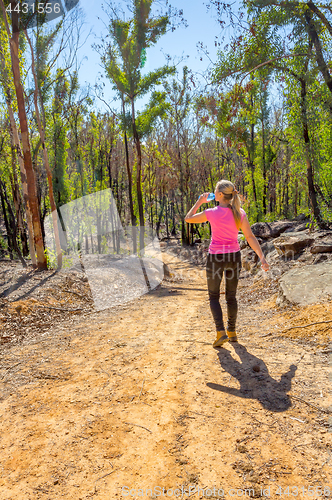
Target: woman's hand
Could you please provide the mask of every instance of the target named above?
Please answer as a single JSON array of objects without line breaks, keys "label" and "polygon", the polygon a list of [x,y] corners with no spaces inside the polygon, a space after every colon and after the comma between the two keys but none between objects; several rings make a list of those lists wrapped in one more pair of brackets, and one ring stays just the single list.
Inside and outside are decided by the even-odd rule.
[{"label": "woman's hand", "polygon": [[261,257],[261,266],[264,271],[268,271],[269,269],[269,265],[264,256],[262,259]]},{"label": "woman's hand", "polygon": [[205,203],[209,203],[207,201],[207,198],[209,194],[209,192],[205,193],[204,193],[199,196],[198,200],[201,204]]}]

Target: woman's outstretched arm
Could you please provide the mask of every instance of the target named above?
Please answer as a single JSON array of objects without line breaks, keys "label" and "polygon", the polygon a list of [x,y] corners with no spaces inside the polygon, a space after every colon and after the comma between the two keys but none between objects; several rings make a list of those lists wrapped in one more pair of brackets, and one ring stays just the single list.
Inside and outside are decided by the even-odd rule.
[{"label": "woman's outstretched arm", "polygon": [[253,249],[260,259],[263,270],[266,271],[269,269],[269,265],[265,258],[260,245],[258,241],[252,232],[247,216],[245,216],[242,222],[240,227],[248,243],[252,249]]},{"label": "woman's outstretched arm", "polygon": [[197,214],[196,213],[198,209],[202,204],[207,202],[207,197],[209,193],[205,193],[199,196],[199,198],[193,207],[190,209],[185,218],[186,223],[199,223],[206,222],[207,218],[204,211]]}]

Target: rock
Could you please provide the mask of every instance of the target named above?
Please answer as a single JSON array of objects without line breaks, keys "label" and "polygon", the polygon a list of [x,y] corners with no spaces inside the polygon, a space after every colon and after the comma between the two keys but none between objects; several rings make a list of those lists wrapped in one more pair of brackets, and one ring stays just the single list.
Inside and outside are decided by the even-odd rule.
[{"label": "rock", "polygon": [[180,252],[180,256],[185,259],[189,258],[190,256],[190,251],[188,249],[184,248],[182,248]]},{"label": "rock", "polygon": [[332,282],[331,278],[332,272],[332,262],[324,262],[319,264],[307,265],[299,268],[295,268],[285,273],[280,280],[279,284],[280,288],[276,304],[280,305],[287,303],[304,306],[325,301],[327,299],[331,300],[332,292]]},{"label": "rock", "polygon": [[248,451],[245,445],[241,444],[237,445],[237,451],[240,453],[246,453]]},{"label": "rock", "polygon": [[252,272],[255,267],[255,265],[258,261],[259,260],[257,255],[250,247],[246,247],[245,249],[241,251],[241,255],[242,267],[245,271],[249,271]]},{"label": "rock", "polygon": [[311,246],[310,251],[311,253],[315,254],[319,253],[323,253],[332,252],[332,241],[330,242],[318,242],[314,241],[316,242]]},{"label": "rock", "polygon": [[295,232],[299,232],[304,231],[308,229],[307,224],[308,223],[302,223],[304,224],[299,224],[292,227],[287,228],[284,232],[284,233]]},{"label": "rock", "polygon": [[304,214],[300,214],[293,219],[295,221],[301,221],[308,220],[306,221],[310,222],[310,218]]},{"label": "rock", "polygon": [[305,250],[297,260],[297,262],[301,263],[312,264],[314,263],[314,255],[309,252],[309,249],[305,249]]},{"label": "rock", "polygon": [[276,238],[278,237],[287,230],[291,229],[295,230],[296,226],[297,226],[297,222],[291,221],[286,221],[276,221],[270,224],[271,230],[271,236],[272,238]]},{"label": "rock", "polygon": [[254,235],[263,239],[267,239],[272,237],[271,234],[271,229],[270,224],[266,223],[259,222],[254,224],[250,227]]},{"label": "rock", "polygon": [[253,267],[253,263],[247,260],[242,260],[242,267],[245,271],[249,271],[250,272]]},{"label": "rock", "polygon": [[283,235],[273,241],[275,247],[279,254],[284,256],[288,258],[293,257],[309,246],[315,241],[314,238],[302,233],[291,233],[291,235]]},{"label": "rock", "polygon": [[314,259],[313,263],[316,264],[329,260],[332,260],[332,254],[328,254],[320,253],[315,255],[317,256]]},{"label": "rock", "polygon": [[172,276],[171,270],[170,269],[168,265],[164,263],[163,262],[163,267],[164,277],[168,278]]},{"label": "rock", "polygon": [[271,241],[267,242],[265,242],[262,244],[261,245],[262,250],[265,256],[271,253],[276,250],[273,242]]},{"label": "rock", "polygon": [[241,250],[242,250],[248,246],[247,241],[242,239],[240,240],[239,241],[239,245]]},{"label": "rock", "polygon": [[294,220],[293,221],[287,220],[282,221],[277,221],[269,223],[263,222],[256,223],[251,226],[252,231],[256,238],[268,239],[275,238],[279,237],[282,233],[295,232],[299,232],[303,231],[307,229],[307,224],[300,221]]}]

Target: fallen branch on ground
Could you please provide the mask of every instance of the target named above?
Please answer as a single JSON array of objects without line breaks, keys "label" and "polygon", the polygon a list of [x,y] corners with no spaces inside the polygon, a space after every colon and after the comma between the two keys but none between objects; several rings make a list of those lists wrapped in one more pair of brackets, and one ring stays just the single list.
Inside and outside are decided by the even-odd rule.
[{"label": "fallen branch on ground", "polygon": [[207,415],[193,411],[190,410],[191,412],[196,414],[199,415],[209,418],[215,418],[215,417],[211,415]]},{"label": "fallen branch on ground", "polygon": [[70,293],[75,295],[85,300],[90,301],[93,299],[90,297],[86,297],[74,291],[67,290],[63,289],[60,290],[66,293]]},{"label": "fallen branch on ground", "polygon": [[81,311],[84,309],[82,308],[72,309],[68,309],[60,308],[52,306],[44,305],[38,305],[38,308],[45,308],[50,309],[57,310],[65,312],[72,312]]},{"label": "fallen branch on ground", "polygon": [[194,340],[190,340],[182,339],[184,340],[178,339],[175,341],[184,342],[198,343],[207,344],[205,345],[209,345],[212,343],[202,341]]},{"label": "fallen branch on ground", "polygon": [[304,328],[315,325],[319,324],[328,323],[332,323],[332,320],[327,320],[329,321],[322,321],[309,324],[305,325],[300,325],[291,327],[284,330],[282,331],[285,332],[291,330],[291,329]]},{"label": "fallen branch on ground", "polygon": [[[319,324],[323,324],[332,323],[332,320],[327,320],[329,321],[325,321],[315,322],[310,324],[304,325],[299,325],[287,328],[288,329],[281,330],[281,333],[284,333],[290,330],[295,329],[305,328]],[[269,332],[269,333],[262,335],[258,336],[261,338],[267,337],[268,336],[273,335],[273,332]]]},{"label": "fallen branch on ground", "polygon": [[114,469],[114,470],[104,475],[97,479],[96,479],[95,483],[96,482],[110,475],[120,469]]},{"label": "fallen branch on ground", "polygon": [[21,364],[23,362],[19,362],[9,367],[5,368],[5,372],[1,379],[2,380],[3,380],[9,371],[13,368]]},{"label": "fallen branch on ground", "polygon": [[323,409],[306,401],[303,399],[293,395],[289,395],[289,396],[302,402],[314,408],[319,411],[323,412],[324,413],[331,414],[332,412],[331,410],[327,409]]},{"label": "fallen branch on ground", "polygon": [[142,393],[143,388],[145,380],[145,378],[144,378],[141,389],[140,393],[138,397],[139,400]]},{"label": "fallen branch on ground", "polygon": [[152,431],[145,427],[138,424],[131,423],[127,422],[123,422],[129,425],[132,425],[140,427],[146,430],[151,433],[152,433]]}]

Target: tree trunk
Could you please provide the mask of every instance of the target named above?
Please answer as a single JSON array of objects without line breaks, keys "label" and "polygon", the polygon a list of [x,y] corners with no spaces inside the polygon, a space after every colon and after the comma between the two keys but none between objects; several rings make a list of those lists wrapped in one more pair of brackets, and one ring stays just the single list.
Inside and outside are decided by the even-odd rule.
[{"label": "tree trunk", "polygon": [[288,217],[289,207],[289,162],[288,153],[287,155],[286,170],[285,174],[284,191],[285,192],[283,208],[284,208],[283,213],[284,211],[284,217],[286,218]]},{"label": "tree trunk", "polygon": [[10,260],[13,260],[13,255],[12,251],[13,247],[12,236],[8,220],[7,215],[5,200],[3,191],[1,185],[1,179],[0,182],[0,193],[1,203],[4,219],[5,226],[7,235],[7,240],[8,250],[10,258]]},{"label": "tree trunk", "polygon": [[[3,50],[0,43],[0,55],[5,97],[10,123],[10,131],[12,148],[15,149],[20,171],[23,193],[28,230],[29,247],[32,266],[37,267],[33,228],[31,208],[30,209],[28,192],[27,179],[21,147],[17,128],[12,107],[12,99],[8,83],[8,75],[3,54]],[[7,34],[10,38],[10,33]]]},{"label": "tree trunk", "polygon": [[[38,204],[34,171],[33,170],[28,126],[25,107],[23,87],[21,81],[19,59],[18,53],[19,49],[18,12],[12,11],[13,35],[10,39],[10,49],[12,66],[15,89],[17,99],[19,119],[20,123],[23,151],[24,164],[26,172],[28,191],[29,206],[31,210],[35,246],[37,254],[37,265],[39,269],[47,269],[47,263],[44,248],[41,227],[41,223],[39,215]],[[7,20],[5,6],[3,0],[0,0],[0,5],[2,9],[8,35],[10,38],[10,32]]]},{"label": "tree trunk", "polygon": [[[125,146],[126,164],[128,180],[128,185],[129,203],[131,219],[132,227],[133,248],[133,252],[135,255],[137,251],[136,230],[136,226],[137,222],[134,210],[132,194],[132,174],[130,168],[129,158],[128,143],[126,130],[124,130],[124,142]],[[124,98],[122,95],[122,111],[125,119],[125,109]]]},{"label": "tree trunk", "polygon": [[169,238],[169,226],[168,207],[168,197],[166,194],[166,202],[165,215],[166,231],[166,237]]},{"label": "tree trunk", "polygon": [[143,255],[144,251],[144,218],[143,203],[141,182],[142,160],[141,145],[139,136],[136,128],[135,113],[134,105],[134,101],[132,98],[131,102],[132,106],[132,123],[134,140],[136,148],[137,156],[136,184],[137,198],[138,208],[139,212],[140,230],[140,251]]},{"label": "tree trunk", "polygon": [[184,245],[186,242],[186,231],[184,217],[184,190],[183,183],[184,185],[183,174],[183,169],[181,156],[179,140],[179,134],[178,125],[177,128],[177,140],[178,156],[178,160],[180,175],[180,190],[181,202],[180,200],[181,211],[180,215],[181,219],[181,245]]},{"label": "tree trunk", "polygon": [[305,17],[307,22],[307,29],[309,37],[315,48],[315,55],[318,68],[321,73],[330,92],[332,93],[332,78],[328,67],[325,61],[322,48],[321,43],[319,39],[311,13],[307,10],[305,13]]},{"label": "tree trunk", "polygon": [[163,214],[165,203],[165,197],[163,197],[160,204],[161,204],[160,212],[159,213],[158,220],[156,224],[156,232],[158,239],[160,239],[159,234],[160,227],[161,221]]},{"label": "tree trunk", "polygon": [[251,128],[251,143],[249,149],[250,149],[249,162],[249,167],[251,174],[252,183],[253,189],[253,196],[256,208],[257,210],[257,194],[255,182],[254,173],[255,172],[254,165],[254,126],[252,123]]},{"label": "tree trunk", "polygon": [[[15,222],[15,219],[12,208],[5,189],[5,185],[0,179],[0,185],[1,199],[6,201],[8,209],[10,224],[9,222],[10,228],[11,240],[13,249],[15,250],[24,268],[28,267],[22,255],[16,239],[17,235],[17,226]],[[9,239],[9,233],[7,233],[8,237]],[[4,212],[5,215],[5,209]],[[3,206],[4,208],[4,203]],[[8,220],[7,223],[8,225]]]},{"label": "tree trunk", "polygon": [[52,214],[53,229],[54,233],[57,257],[58,270],[60,270],[62,266],[62,252],[59,233],[57,209],[54,197],[53,189],[52,174],[49,163],[48,154],[45,142],[45,131],[41,121],[38,103],[38,96],[41,102],[42,100],[39,90],[37,75],[35,68],[35,63],[33,47],[26,30],[24,31],[25,35],[29,44],[31,53],[31,67],[34,79],[35,88],[34,91],[34,101],[37,123],[43,151],[44,164],[47,175],[49,196]]},{"label": "tree trunk", "polygon": [[29,251],[27,238],[24,225],[22,201],[19,187],[18,182],[16,170],[16,153],[15,148],[12,143],[12,171],[11,180],[13,199],[16,214],[17,224],[17,228],[21,238],[22,248],[23,252],[23,256],[26,257],[29,255]]},{"label": "tree trunk", "polygon": [[175,216],[174,199],[174,191],[172,192],[171,209],[171,213],[172,225],[171,236],[176,236],[176,229]]},{"label": "tree trunk", "polygon": [[141,184],[141,175],[142,161],[141,146],[139,136],[136,128],[135,115],[134,100],[132,97],[131,101],[132,109],[132,120],[133,134],[136,147],[137,155],[136,187],[137,191],[137,199],[139,212],[140,226],[139,236],[140,242],[139,254],[141,267],[147,287],[150,292],[151,286],[148,278],[143,259],[144,253],[144,219],[143,204]]},{"label": "tree trunk", "polygon": [[307,167],[307,171],[308,191],[311,207],[315,218],[320,226],[323,224],[319,206],[318,206],[316,193],[314,185],[314,177],[311,156],[311,147],[308,127],[308,123],[306,101],[307,90],[306,89],[306,82],[304,78],[300,78],[301,88],[301,111],[302,125],[303,135],[305,146],[305,158]]},{"label": "tree trunk", "polygon": [[[256,221],[257,223],[259,219],[259,215],[257,203],[257,194],[254,175],[254,168],[255,146],[255,141],[254,143],[255,135],[255,126],[253,122],[250,127],[250,142],[248,150],[249,160],[249,167],[251,174],[253,192],[253,196],[255,205],[256,213]],[[253,100],[253,96],[252,93],[250,99],[251,101],[251,105],[253,109],[254,104]]]},{"label": "tree trunk", "polygon": [[296,218],[297,214],[297,210],[298,196],[298,180],[296,177],[295,182],[295,188],[294,205],[294,215]]},{"label": "tree trunk", "polygon": [[267,192],[266,179],[267,175],[266,168],[265,147],[265,128],[263,112],[263,108],[261,108],[262,116],[262,153],[263,173],[263,178],[264,182],[263,191],[263,209],[265,216],[267,212],[267,203],[266,205]]}]

